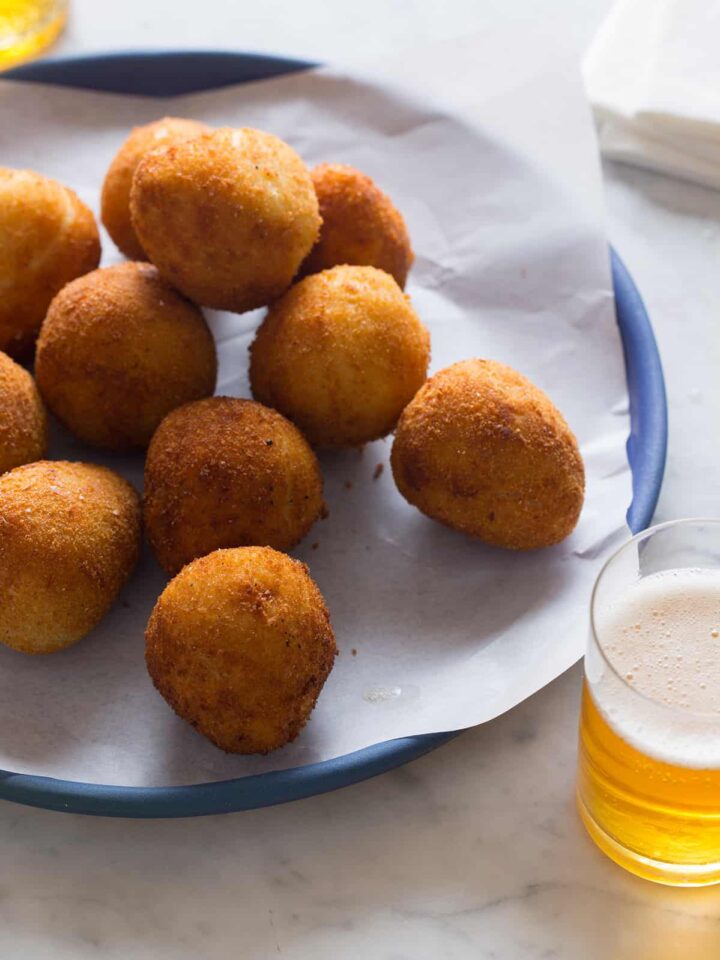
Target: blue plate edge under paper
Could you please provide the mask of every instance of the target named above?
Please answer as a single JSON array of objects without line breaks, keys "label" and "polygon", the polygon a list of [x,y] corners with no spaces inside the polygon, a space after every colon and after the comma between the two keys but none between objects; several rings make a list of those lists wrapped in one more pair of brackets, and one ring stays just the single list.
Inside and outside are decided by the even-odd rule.
[{"label": "blue plate edge under paper", "polygon": [[[0,798],[53,810],[96,815],[144,818],[197,816],[252,809],[295,800],[343,787],[382,773],[426,754],[459,734],[455,731],[390,740],[328,761],[236,779],[174,787],[133,787],[94,784],[0,771]],[[139,95],[171,96],[277,76],[315,66],[310,62],[263,55],[206,51],[147,51],[51,59],[25,65],[3,74],[3,78]],[[667,443],[667,404],[661,361],[646,309],[629,273],[613,249],[610,253],[618,325],[623,343],[630,407],[631,431],[626,450],[632,471],[633,500],[627,512],[628,526],[635,533],[649,525],[660,493],[665,464]]]}]

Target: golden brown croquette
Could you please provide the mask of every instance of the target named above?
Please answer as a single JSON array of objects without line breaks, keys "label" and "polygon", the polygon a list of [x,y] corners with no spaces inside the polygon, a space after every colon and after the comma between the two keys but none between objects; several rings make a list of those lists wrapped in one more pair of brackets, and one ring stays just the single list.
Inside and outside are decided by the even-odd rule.
[{"label": "golden brown croquette", "polygon": [[38,341],[36,364],[37,385],[52,412],[78,437],[91,445],[113,449],[145,448],[166,413],[185,403],[211,395],[215,388],[217,365],[215,343],[201,311],[167,284],[151,264],[128,262],[92,272],[66,286],[53,300]]},{"label": "golden brown croquette", "polygon": [[376,185],[371,178],[350,166],[342,164],[323,163],[313,169],[311,175],[318,199],[322,225],[320,237],[301,268],[302,275],[314,273],[342,264],[374,266],[392,275],[400,287],[404,288],[409,270],[414,259],[409,236],[403,217],[390,200]]},{"label": "golden brown croquette", "polygon": [[323,509],[321,472],[315,455],[299,431],[280,414],[248,399],[216,397],[185,405],[167,416],[150,443],[145,468],[144,515],[148,537],[159,563],[171,576],[192,560],[221,547],[259,545],[289,550],[305,536]]},{"label": "golden brown croquette", "polygon": [[458,362],[433,376],[405,409],[397,428],[391,456],[392,473],[402,496],[428,516],[493,545],[522,551],[556,544],[571,533],[577,522],[584,500],[584,467],[574,434],[550,399],[526,378],[501,362],[477,359]]},{"label": "golden brown croquette", "polygon": [[251,347],[250,379],[254,398],[280,411],[297,425],[312,444],[322,447],[356,447],[392,431],[403,409],[425,380],[430,351],[430,335],[392,277],[374,267],[338,266],[303,279],[271,307]]},{"label": "golden brown croquette", "polygon": [[45,456],[47,444],[47,420],[43,404],[32,376],[5,354],[0,352],[0,474],[17,466],[38,460]]},{"label": "golden brown croquette", "polygon": [[187,140],[209,131],[208,126],[198,121],[171,117],[165,117],[159,120],[133,129],[115,156],[108,170],[102,187],[101,204],[101,219],[111,238],[123,254],[131,260],[143,260],[147,259],[131,223],[130,212],[130,192],[133,175],[138,164],[144,155],[154,149]]},{"label": "golden brown croquette", "polygon": [[16,468],[0,478],[0,643],[29,654],[51,653],[75,643],[92,630],[110,608],[136,564],[140,546],[140,505],[136,491],[115,472],[97,465],[59,461],[41,461]]},{"label": "golden brown croquette", "polygon": [[174,711],[219,748],[232,753],[266,753],[294,740],[308,719],[335,659],[336,645],[327,608],[305,565],[265,546],[217,550],[189,564],[168,584],[155,605],[146,630],[146,665],[155,686]]},{"label": "golden brown croquette", "polygon": [[165,278],[193,301],[207,306],[241,312],[262,306],[284,293],[317,238],[321,222],[311,177],[299,156],[281,139],[258,130],[225,128],[145,155],[136,169],[131,190],[131,218],[143,248]]},{"label": "golden brown croquette", "polygon": [[14,357],[29,356],[51,300],[66,283],[96,268],[100,258],[99,235],[93,214],[74,192],[55,181],[31,171],[0,168],[0,349]]}]

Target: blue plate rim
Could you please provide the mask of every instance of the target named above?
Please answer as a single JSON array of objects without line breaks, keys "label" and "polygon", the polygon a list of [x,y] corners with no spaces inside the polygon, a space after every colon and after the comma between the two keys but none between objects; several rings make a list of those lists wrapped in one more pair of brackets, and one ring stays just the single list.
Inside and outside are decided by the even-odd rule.
[{"label": "blue plate rim", "polygon": [[[384,773],[441,746],[462,731],[453,731],[391,740],[331,760],[258,775],[208,783],[162,787],[136,787],[94,784],[0,770],[0,798],[28,805],[64,812],[118,817],[157,818],[199,816],[259,808],[327,792]],[[20,66],[6,73],[3,78],[123,92],[158,95],[169,96],[299,71],[317,65],[306,60],[230,51],[186,50],[147,50],[53,58]],[[633,534],[649,526],[661,489],[667,449],[667,402],[661,361],[647,311],[630,274],[612,247],[610,257],[618,324],[622,340],[630,404],[631,430],[627,447],[632,473],[633,499],[626,515]]]}]

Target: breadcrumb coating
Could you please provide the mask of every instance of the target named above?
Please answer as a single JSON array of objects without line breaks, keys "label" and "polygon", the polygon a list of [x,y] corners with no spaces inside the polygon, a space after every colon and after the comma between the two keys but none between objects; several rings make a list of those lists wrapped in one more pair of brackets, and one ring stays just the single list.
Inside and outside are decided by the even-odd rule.
[{"label": "breadcrumb coating", "polygon": [[256,130],[225,128],[145,155],[137,167],[131,189],[131,213],[133,226],[147,255],[170,283],[195,302],[214,308],[242,312],[268,304],[284,292],[316,240],[321,223],[317,199],[308,170],[296,152],[276,136]]},{"label": "breadcrumb coating", "polygon": [[194,120],[171,117],[165,117],[159,120],[133,129],[111,162],[103,183],[101,199],[101,219],[114,243],[127,258],[133,260],[146,260],[147,258],[133,227],[130,214],[130,193],[133,176],[138,164],[145,154],[155,149],[195,137],[210,130],[206,124]]},{"label": "breadcrumb coating", "polygon": [[16,468],[0,477],[0,641],[15,649],[30,654],[52,653],[77,642],[95,627],[109,609],[137,563],[140,546],[140,506],[137,492],[115,472],[98,465],[60,461],[41,461]]},{"label": "breadcrumb coating", "polygon": [[400,287],[404,288],[414,257],[405,221],[388,196],[379,189],[372,179],[349,165],[324,163],[312,169],[311,175],[319,203],[320,213],[323,222],[319,238],[300,270],[303,275],[314,273],[342,264],[374,266],[392,275]]},{"label": "breadcrumb coating", "polygon": [[14,357],[25,357],[31,354],[36,337],[51,301],[66,283],[96,268],[100,259],[100,239],[93,214],[74,192],[56,181],[31,171],[0,168],[0,349]]},{"label": "breadcrumb coating", "polygon": [[120,450],[146,447],[164,415],[182,404],[211,395],[216,387],[217,359],[214,340],[200,309],[170,287],[151,264],[128,262],[92,272],[66,286],[53,300],[39,337],[36,360],[36,375],[39,389],[52,412],[79,438],[97,447]]},{"label": "breadcrumb coating", "polygon": [[248,399],[214,397],[180,407],[164,419],[150,443],[145,468],[144,516],[148,537],[159,563],[171,576],[192,560],[221,547],[260,545],[287,551],[300,542],[323,511],[322,479],[317,459],[301,433],[280,414]]},{"label": "breadcrumb coating", "polygon": [[573,531],[582,509],[585,483],[583,463],[576,440],[566,421],[548,397],[528,379],[506,365],[494,361],[475,359],[457,363],[432,376],[405,410],[398,424],[391,455],[392,471],[400,493],[427,516],[496,546],[519,550],[533,549],[559,543]]},{"label": "breadcrumb coating", "polygon": [[303,279],[271,307],[251,347],[250,378],[253,395],[260,401],[279,410],[300,428],[311,443],[321,447],[354,447],[387,435],[394,427],[402,411],[425,380],[430,353],[430,335],[393,278],[375,267],[339,266]]},{"label": "breadcrumb coating", "polygon": [[218,747],[232,753],[266,753],[293,741],[306,723],[335,661],[336,645],[327,608],[305,565],[268,547],[245,547],[216,551],[187,565],[166,587],[151,614],[146,633],[146,665],[155,686],[175,712]]}]

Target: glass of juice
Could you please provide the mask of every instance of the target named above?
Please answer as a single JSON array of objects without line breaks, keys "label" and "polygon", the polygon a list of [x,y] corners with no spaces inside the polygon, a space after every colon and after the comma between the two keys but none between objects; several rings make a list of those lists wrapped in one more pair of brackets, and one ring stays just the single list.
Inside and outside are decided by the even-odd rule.
[{"label": "glass of juice", "polygon": [[6,69],[38,54],[55,40],[65,25],[67,17],[68,4],[67,0],[0,0],[0,70]]},{"label": "glass of juice", "polygon": [[578,807],[587,830],[600,849],[631,873],[672,886],[696,886],[720,883],[720,520],[679,520],[655,526],[628,541],[606,563],[597,580],[591,602],[591,631],[586,657],[579,744]]}]

